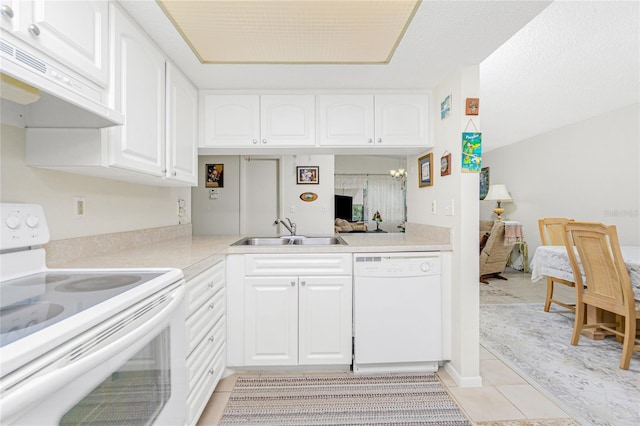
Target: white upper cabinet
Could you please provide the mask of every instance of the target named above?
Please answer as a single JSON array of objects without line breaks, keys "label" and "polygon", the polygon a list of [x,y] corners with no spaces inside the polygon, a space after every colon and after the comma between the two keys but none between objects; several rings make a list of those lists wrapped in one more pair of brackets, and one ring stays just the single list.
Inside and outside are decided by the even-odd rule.
[{"label": "white upper cabinet", "polygon": [[112,32],[111,48],[112,76],[112,106],[126,116],[125,125],[109,128],[110,165],[151,175],[164,177],[166,173],[165,154],[165,57],[147,37],[118,7],[110,3]]},{"label": "white upper cabinet", "polygon": [[318,99],[319,119],[319,144],[325,146],[348,146],[373,145],[374,139],[374,95],[319,95]]},{"label": "white upper cabinet", "polygon": [[201,114],[202,126],[201,147],[256,147],[311,146],[315,145],[315,95],[223,95],[204,93],[201,96]]},{"label": "white upper cabinet", "polygon": [[103,87],[108,87],[108,1],[57,1],[53,0],[11,1],[2,0],[2,28],[13,32],[16,36],[87,78]]},{"label": "white upper cabinet", "polygon": [[423,95],[375,95],[375,145],[412,146],[428,146],[427,117],[427,97]]},{"label": "white upper cabinet", "polygon": [[319,120],[319,142],[321,146],[349,147],[366,146],[406,146],[411,147],[415,146],[428,147],[427,130],[427,95],[322,95],[318,96]]},{"label": "white upper cabinet", "polygon": [[261,144],[267,146],[313,146],[315,142],[315,95],[265,95],[260,98],[261,124]]},{"label": "white upper cabinet", "polygon": [[13,31],[18,29],[19,25],[20,7],[22,3],[17,0],[0,0],[0,28],[7,31]]},{"label": "white upper cabinet", "polygon": [[167,164],[166,173],[167,179],[175,180],[197,186],[197,146],[198,94],[197,90],[187,78],[171,63],[166,63],[166,80],[167,84],[166,97],[166,160]]},{"label": "white upper cabinet", "polygon": [[202,94],[200,107],[203,133],[200,145],[208,147],[227,146],[257,146],[260,138],[260,99],[258,95],[220,95]]}]

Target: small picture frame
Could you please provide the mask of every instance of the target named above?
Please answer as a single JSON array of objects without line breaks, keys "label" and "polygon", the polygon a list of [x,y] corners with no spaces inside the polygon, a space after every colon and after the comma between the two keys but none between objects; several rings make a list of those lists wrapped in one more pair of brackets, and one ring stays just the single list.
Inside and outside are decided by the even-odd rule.
[{"label": "small picture frame", "polygon": [[319,184],[319,166],[297,166],[296,168],[297,184]]},{"label": "small picture frame", "polygon": [[466,98],[466,115],[478,115],[479,113],[479,98]]},{"label": "small picture frame", "polygon": [[433,186],[432,160],[434,154],[430,153],[423,156],[418,159],[418,168],[419,172],[418,176],[419,182],[419,187]]},{"label": "small picture frame", "polygon": [[451,113],[452,99],[452,95],[448,95],[440,102],[441,116],[441,120],[443,120],[449,117]]},{"label": "small picture frame", "polygon": [[205,164],[205,188],[224,188],[224,164]]},{"label": "small picture frame", "polygon": [[451,153],[447,153],[442,156],[440,165],[441,169],[441,176],[446,176],[451,174]]}]

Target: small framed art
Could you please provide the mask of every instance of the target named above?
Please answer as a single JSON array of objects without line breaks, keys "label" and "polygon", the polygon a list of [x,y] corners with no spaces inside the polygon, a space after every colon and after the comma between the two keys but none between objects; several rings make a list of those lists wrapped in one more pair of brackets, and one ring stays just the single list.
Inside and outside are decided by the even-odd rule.
[{"label": "small framed art", "polygon": [[205,188],[224,188],[224,164],[206,164],[205,169]]},{"label": "small framed art", "polygon": [[478,115],[479,113],[479,98],[466,98],[466,115]]},{"label": "small framed art", "polygon": [[432,163],[432,158],[434,154],[430,153],[423,156],[418,159],[418,168],[419,172],[418,176],[419,180],[419,187],[433,186]]},{"label": "small framed art", "polygon": [[440,165],[441,169],[441,176],[446,176],[451,174],[451,153],[446,153],[441,157],[441,161]]},{"label": "small framed art", "polygon": [[296,168],[297,184],[319,184],[319,166],[298,166]]}]

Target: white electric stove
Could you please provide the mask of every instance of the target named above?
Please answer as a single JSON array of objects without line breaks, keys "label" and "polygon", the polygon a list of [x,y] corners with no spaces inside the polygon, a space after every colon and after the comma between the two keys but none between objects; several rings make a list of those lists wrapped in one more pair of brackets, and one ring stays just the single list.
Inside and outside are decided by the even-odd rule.
[{"label": "white electric stove", "polygon": [[[1,203],[0,212],[0,424],[93,424],[108,419],[111,423],[132,424],[184,424],[186,396],[184,340],[183,273],[177,269],[50,269],[46,267],[44,250],[40,246],[49,241],[49,232],[43,210],[39,205]],[[143,400],[138,401],[140,392],[127,396],[127,388],[147,389]],[[128,401],[126,411],[115,400],[115,394],[122,401]]]}]

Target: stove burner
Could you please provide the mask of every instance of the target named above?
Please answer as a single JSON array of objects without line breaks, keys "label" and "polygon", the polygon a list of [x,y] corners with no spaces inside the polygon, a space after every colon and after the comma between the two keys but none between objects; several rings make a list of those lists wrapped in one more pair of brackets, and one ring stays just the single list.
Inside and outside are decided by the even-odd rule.
[{"label": "stove burner", "polygon": [[63,292],[89,292],[112,289],[133,284],[141,280],[141,276],[121,274],[110,275],[80,279],[61,285],[55,290]]},{"label": "stove burner", "polygon": [[32,327],[44,322],[55,317],[64,311],[64,307],[55,303],[41,302],[36,303],[17,305],[6,308],[0,310],[1,325],[0,330],[3,335]]}]

